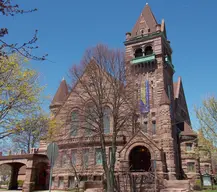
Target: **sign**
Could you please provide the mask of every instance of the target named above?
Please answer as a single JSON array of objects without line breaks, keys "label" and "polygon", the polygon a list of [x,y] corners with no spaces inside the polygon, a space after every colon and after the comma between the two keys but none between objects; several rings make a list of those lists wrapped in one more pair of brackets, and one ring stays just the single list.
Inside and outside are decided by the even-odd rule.
[{"label": "sign", "polygon": [[49,144],[47,148],[47,155],[50,161],[51,168],[52,167],[53,167],[56,160],[58,156],[58,153],[59,149],[57,145],[57,144],[52,142],[52,143]]},{"label": "sign", "polygon": [[207,175],[203,175],[203,186],[212,186],[211,177],[210,175],[206,174]]},{"label": "sign", "polygon": [[52,182],[52,178],[53,168],[55,162],[58,156],[58,153],[59,149],[57,144],[52,142],[52,143],[49,144],[47,148],[47,155],[50,161],[50,173],[49,188],[49,192],[51,191]]}]

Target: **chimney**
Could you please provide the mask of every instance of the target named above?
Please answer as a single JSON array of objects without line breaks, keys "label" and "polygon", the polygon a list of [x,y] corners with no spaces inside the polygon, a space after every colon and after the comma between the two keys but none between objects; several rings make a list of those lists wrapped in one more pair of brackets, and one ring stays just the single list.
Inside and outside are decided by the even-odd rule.
[{"label": "chimney", "polygon": [[12,151],[10,149],[8,152],[8,156],[12,155]]},{"label": "chimney", "polygon": [[0,152],[0,158],[2,156],[2,152]]}]

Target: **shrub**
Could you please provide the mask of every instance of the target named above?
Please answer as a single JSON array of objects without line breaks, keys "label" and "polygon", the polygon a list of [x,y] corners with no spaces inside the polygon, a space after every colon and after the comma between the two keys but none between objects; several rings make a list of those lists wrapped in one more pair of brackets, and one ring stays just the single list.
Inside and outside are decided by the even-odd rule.
[{"label": "shrub", "polygon": [[18,183],[18,187],[22,187],[24,182],[23,180],[19,180],[17,181]]},{"label": "shrub", "polygon": [[201,190],[202,188],[201,180],[200,179],[196,179],[194,185],[193,189],[196,190]]}]

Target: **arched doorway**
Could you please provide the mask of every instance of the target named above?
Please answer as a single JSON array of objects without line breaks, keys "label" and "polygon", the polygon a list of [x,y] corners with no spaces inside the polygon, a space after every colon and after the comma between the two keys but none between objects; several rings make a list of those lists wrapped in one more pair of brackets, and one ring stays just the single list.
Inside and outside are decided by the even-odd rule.
[{"label": "arched doorway", "polygon": [[129,157],[130,167],[130,171],[137,171],[135,172],[144,171],[149,171],[151,166],[151,156],[150,152],[146,147],[142,146],[135,146],[131,151]]},{"label": "arched doorway", "polygon": [[49,167],[47,163],[41,162],[42,163],[38,163],[36,167],[35,188],[37,190],[47,190],[49,187]]}]

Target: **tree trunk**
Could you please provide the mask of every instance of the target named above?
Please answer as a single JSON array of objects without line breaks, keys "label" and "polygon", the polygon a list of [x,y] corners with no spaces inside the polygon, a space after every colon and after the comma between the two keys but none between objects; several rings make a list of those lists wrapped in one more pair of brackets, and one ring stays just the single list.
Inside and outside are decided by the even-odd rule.
[{"label": "tree trunk", "polygon": [[106,183],[107,181],[107,187],[106,192],[114,192],[114,177],[113,172],[109,170],[107,174]]}]

